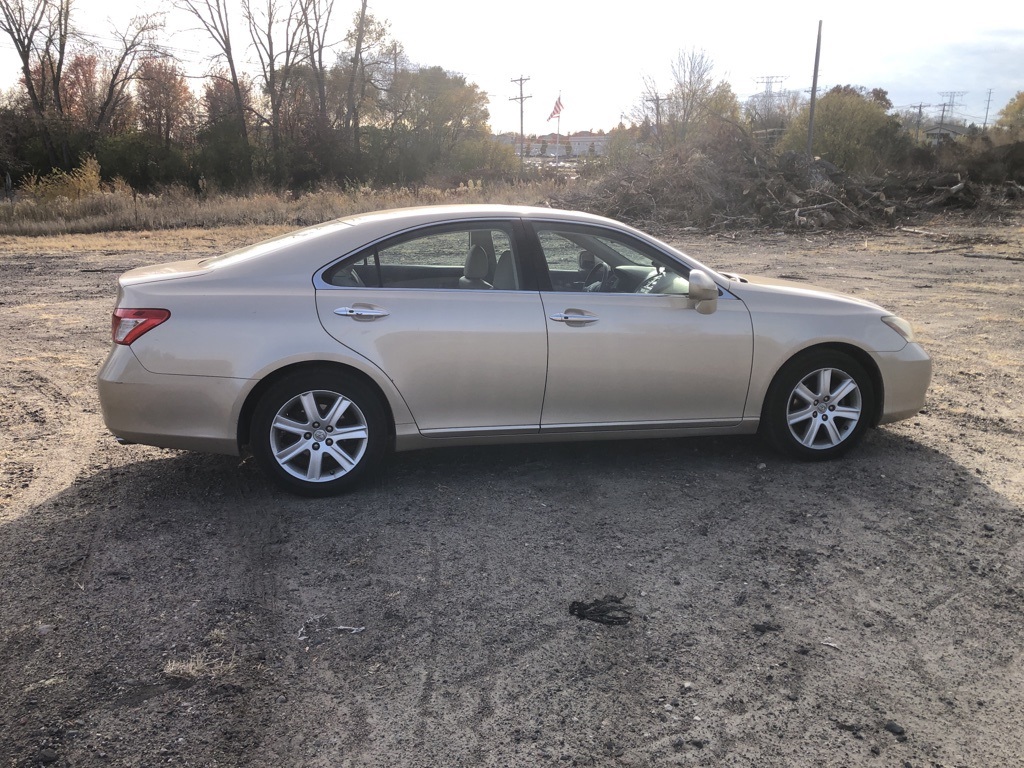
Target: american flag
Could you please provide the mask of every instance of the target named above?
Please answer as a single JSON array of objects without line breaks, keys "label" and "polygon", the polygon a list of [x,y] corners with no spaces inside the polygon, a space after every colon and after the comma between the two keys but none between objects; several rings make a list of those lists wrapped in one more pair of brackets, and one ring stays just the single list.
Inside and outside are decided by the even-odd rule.
[{"label": "american flag", "polygon": [[559,96],[556,101],[553,109],[551,113],[548,118],[548,121],[560,115],[560,114],[563,109],[563,105],[560,96]]}]

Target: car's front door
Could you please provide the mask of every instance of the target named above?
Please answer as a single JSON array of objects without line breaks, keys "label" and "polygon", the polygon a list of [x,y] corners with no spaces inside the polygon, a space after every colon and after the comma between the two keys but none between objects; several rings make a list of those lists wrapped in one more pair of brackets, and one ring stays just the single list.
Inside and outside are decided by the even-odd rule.
[{"label": "car's front door", "polygon": [[699,313],[687,294],[686,270],[645,243],[617,231],[600,228],[538,223],[534,225],[551,277],[552,290],[542,293],[549,345],[547,384],[541,423],[544,430],[595,428],[644,428],[665,425],[704,427],[736,424],[742,417],[750,378],[753,339],[750,315],[743,303],[724,293],[712,314]]},{"label": "car's front door", "polygon": [[468,431],[506,433],[538,431],[547,360],[546,329],[538,292],[521,290],[519,257],[512,222],[477,222],[423,230],[376,244],[325,271],[319,278],[316,299],[321,322],[334,339],[376,364],[393,381],[409,407],[420,431],[429,435]]}]

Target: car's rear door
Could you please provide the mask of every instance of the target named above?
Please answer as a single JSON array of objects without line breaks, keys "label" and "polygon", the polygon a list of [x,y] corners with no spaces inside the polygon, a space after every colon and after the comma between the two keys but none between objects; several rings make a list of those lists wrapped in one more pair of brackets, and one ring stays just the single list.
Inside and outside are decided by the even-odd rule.
[{"label": "car's rear door", "polygon": [[317,275],[316,303],[321,324],[337,341],[376,364],[396,384],[422,433],[440,436],[447,432],[518,433],[538,431],[547,362],[546,330],[539,292],[524,289],[516,233],[516,221],[473,222],[424,229],[374,244]]}]

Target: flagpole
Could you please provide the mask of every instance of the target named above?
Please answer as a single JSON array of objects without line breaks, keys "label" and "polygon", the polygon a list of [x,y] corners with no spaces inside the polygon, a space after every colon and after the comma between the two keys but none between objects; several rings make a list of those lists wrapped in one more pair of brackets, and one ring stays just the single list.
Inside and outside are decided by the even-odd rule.
[{"label": "flagpole", "polygon": [[560,164],[560,154],[559,150],[560,136],[560,114],[557,121],[556,136],[556,146],[555,148],[556,164]]},{"label": "flagpole", "polygon": [[548,117],[548,121],[554,117],[557,117],[556,130],[556,138],[555,153],[556,163],[558,162],[560,143],[560,115],[563,107],[562,105],[560,92],[552,112]]},{"label": "flagpole", "polygon": [[[556,130],[556,142],[555,153],[556,165],[560,163],[559,149],[560,135],[560,116],[561,112],[560,111],[557,117]],[[558,101],[560,102],[561,95],[559,92]]]}]

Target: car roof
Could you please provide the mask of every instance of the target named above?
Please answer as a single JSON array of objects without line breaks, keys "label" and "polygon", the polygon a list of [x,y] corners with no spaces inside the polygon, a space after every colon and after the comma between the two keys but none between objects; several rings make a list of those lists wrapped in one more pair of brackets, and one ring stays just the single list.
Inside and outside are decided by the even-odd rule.
[{"label": "car roof", "polygon": [[475,218],[522,218],[567,220],[625,226],[618,222],[586,212],[565,210],[541,206],[525,206],[493,204],[446,204],[440,205],[411,207],[385,210],[356,214],[342,218],[336,221],[357,225],[373,222],[386,222],[407,224],[412,226],[452,220]]},{"label": "car roof", "polygon": [[[266,241],[245,246],[224,254],[202,260],[201,265],[207,268],[243,267],[247,271],[263,271],[271,266],[264,257],[287,252],[292,263],[300,272],[320,261],[320,265],[351,250],[394,233],[439,223],[475,220],[528,218],[533,219],[596,224],[632,230],[628,225],[588,213],[534,206],[491,205],[483,204],[450,204],[391,209],[355,214],[284,234]],[[278,258],[270,258],[276,269],[281,267]],[[308,253],[310,265],[300,266]]]}]

